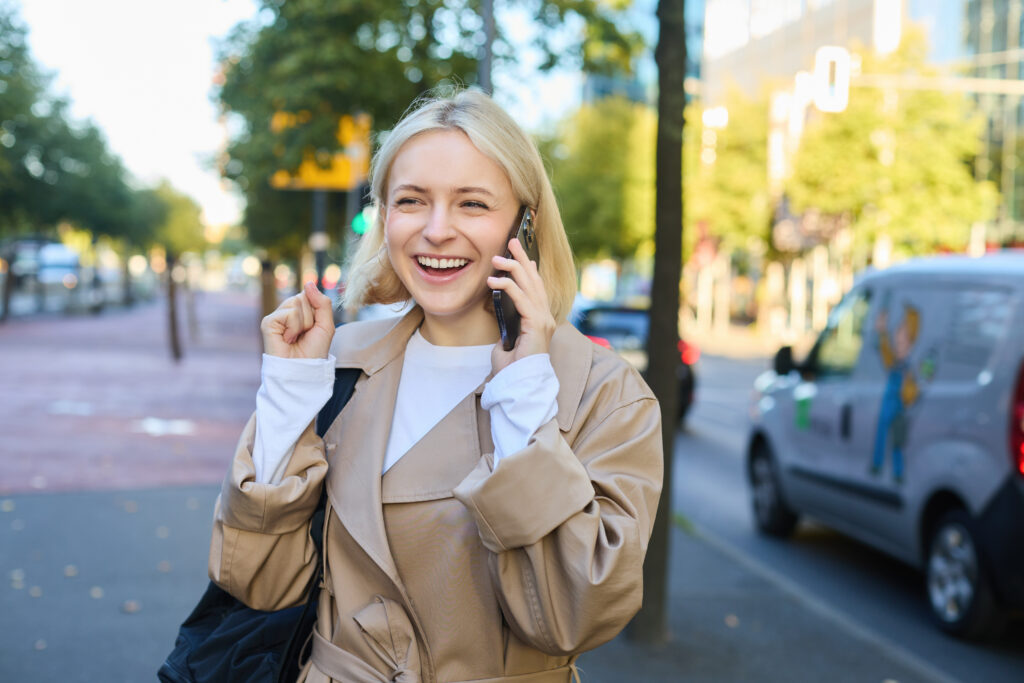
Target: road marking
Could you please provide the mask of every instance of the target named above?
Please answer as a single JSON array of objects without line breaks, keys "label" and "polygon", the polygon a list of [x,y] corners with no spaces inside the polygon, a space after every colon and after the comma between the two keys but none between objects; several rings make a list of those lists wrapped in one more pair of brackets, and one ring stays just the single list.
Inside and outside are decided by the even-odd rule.
[{"label": "road marking", "polygon": [[852,636],[882,651],[889,657],[925,678],[940,683],[962,683],[957,679],[948,675],[904,648],[897,646],[875,634],[852,618],[824,602],[774,570],[750,556],[727,541],[711,532],[705,526],[694,523],[698,537],[726,556],[771,583],[820,617],[831,622]]}]

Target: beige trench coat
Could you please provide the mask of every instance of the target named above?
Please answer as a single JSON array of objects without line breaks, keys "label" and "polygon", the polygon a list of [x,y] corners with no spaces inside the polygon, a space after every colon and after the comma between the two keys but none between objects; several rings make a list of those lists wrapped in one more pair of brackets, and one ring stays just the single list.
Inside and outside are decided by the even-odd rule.
[{"label": "beige trench coat", "polygon": [[255,419],[245,427],[216,507],[209,568],[212,580],[253,608],[271,610],[299,604],[318,558],[307,531],[324,480],[330,505],[325,524],[325,575],[311,657],[299,679],[311,683],[507,681],[564,683],[573,676],[575,655],[612,639],[641,606],[642,565],[663,480],[659,405],[639,375],[620,358],[590,342],[567,323],[557,327],[549,353],[560,384],[556,419],[541,427],[523,450],[510,455],[494,471],[488,413],[479,406],[480,386],[382,477],[381,472],[406,343],[423,318],[418,307],[401,319],[349,324],[338,329],[332,347],[338,366],[363,369],[352,398],[321,441],[311,424],[298,441],[283,479],[278,485],[256,484],[251,456]]}]

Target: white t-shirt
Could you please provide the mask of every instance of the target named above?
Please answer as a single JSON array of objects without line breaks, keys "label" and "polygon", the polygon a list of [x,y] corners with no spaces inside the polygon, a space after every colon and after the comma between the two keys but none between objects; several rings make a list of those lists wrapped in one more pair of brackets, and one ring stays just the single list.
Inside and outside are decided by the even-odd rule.
[{"label": "white t-shirt", "polygon": [[[471,392],[475,391],[491,371],[490,355],[493,345],[458,347],[436,346],[427,342],[417,329],[407,345],[383,468],[384,473]],[[257,483],[279,483],[298,438],[330,397],[333,388],[335,359],[287,359],[263,354],[262,384],[257,394],[256,429],[253,456]],[[555,417],[557,410],[556,398],[559,386],[548,354],[535,354],[514,362],[499,372],[487,383],[481,396],[481,406],[490,412],[495,467],[505,457],[525,447],[535,430]]]}]

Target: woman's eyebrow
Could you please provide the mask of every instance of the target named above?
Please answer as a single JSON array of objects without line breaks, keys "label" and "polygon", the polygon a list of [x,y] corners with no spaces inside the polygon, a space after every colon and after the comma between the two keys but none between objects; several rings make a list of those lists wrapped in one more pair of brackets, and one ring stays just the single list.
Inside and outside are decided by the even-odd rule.
[{"label": "woman's eyebrow", "polygon": [[409,191],[421,193],[425,193],[428,191],[426,189],[416,185],[412,184],[406,183],[393,188],[392,194],[396,192],[403,191]]},{"label": "woman's eyebrow", "polygon": [[468,187],[464,187],[456,188],[454,192],[460,194],[479,193],[488,195],[489,196],[495,196],[493,193],[485,188],[479,187],[472,186]]},{"label": "woman's eyebrow", "polygon": [[[456,194],[474,194],[472,193],[484,194],[493,197],[496,195],[486,188],[475,186],[456,187],[452,191]],[[392,189],[392,194],[403,191],[409,191],[424,194],[428,194],[428,190],[420,186],[410,183],[404,183]]]}]

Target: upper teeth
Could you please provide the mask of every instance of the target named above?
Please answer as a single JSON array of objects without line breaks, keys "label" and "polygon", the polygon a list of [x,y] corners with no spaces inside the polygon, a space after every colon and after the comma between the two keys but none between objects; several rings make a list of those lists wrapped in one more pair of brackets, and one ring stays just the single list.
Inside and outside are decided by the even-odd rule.
[{"label": "upper teeth", "polygon": [[418,257],[418,261],[422,266],[434,268],[454,268],[466,265],[467,259],[458,258],[450,259],[445,258],[439,259],[420,256]]}]

